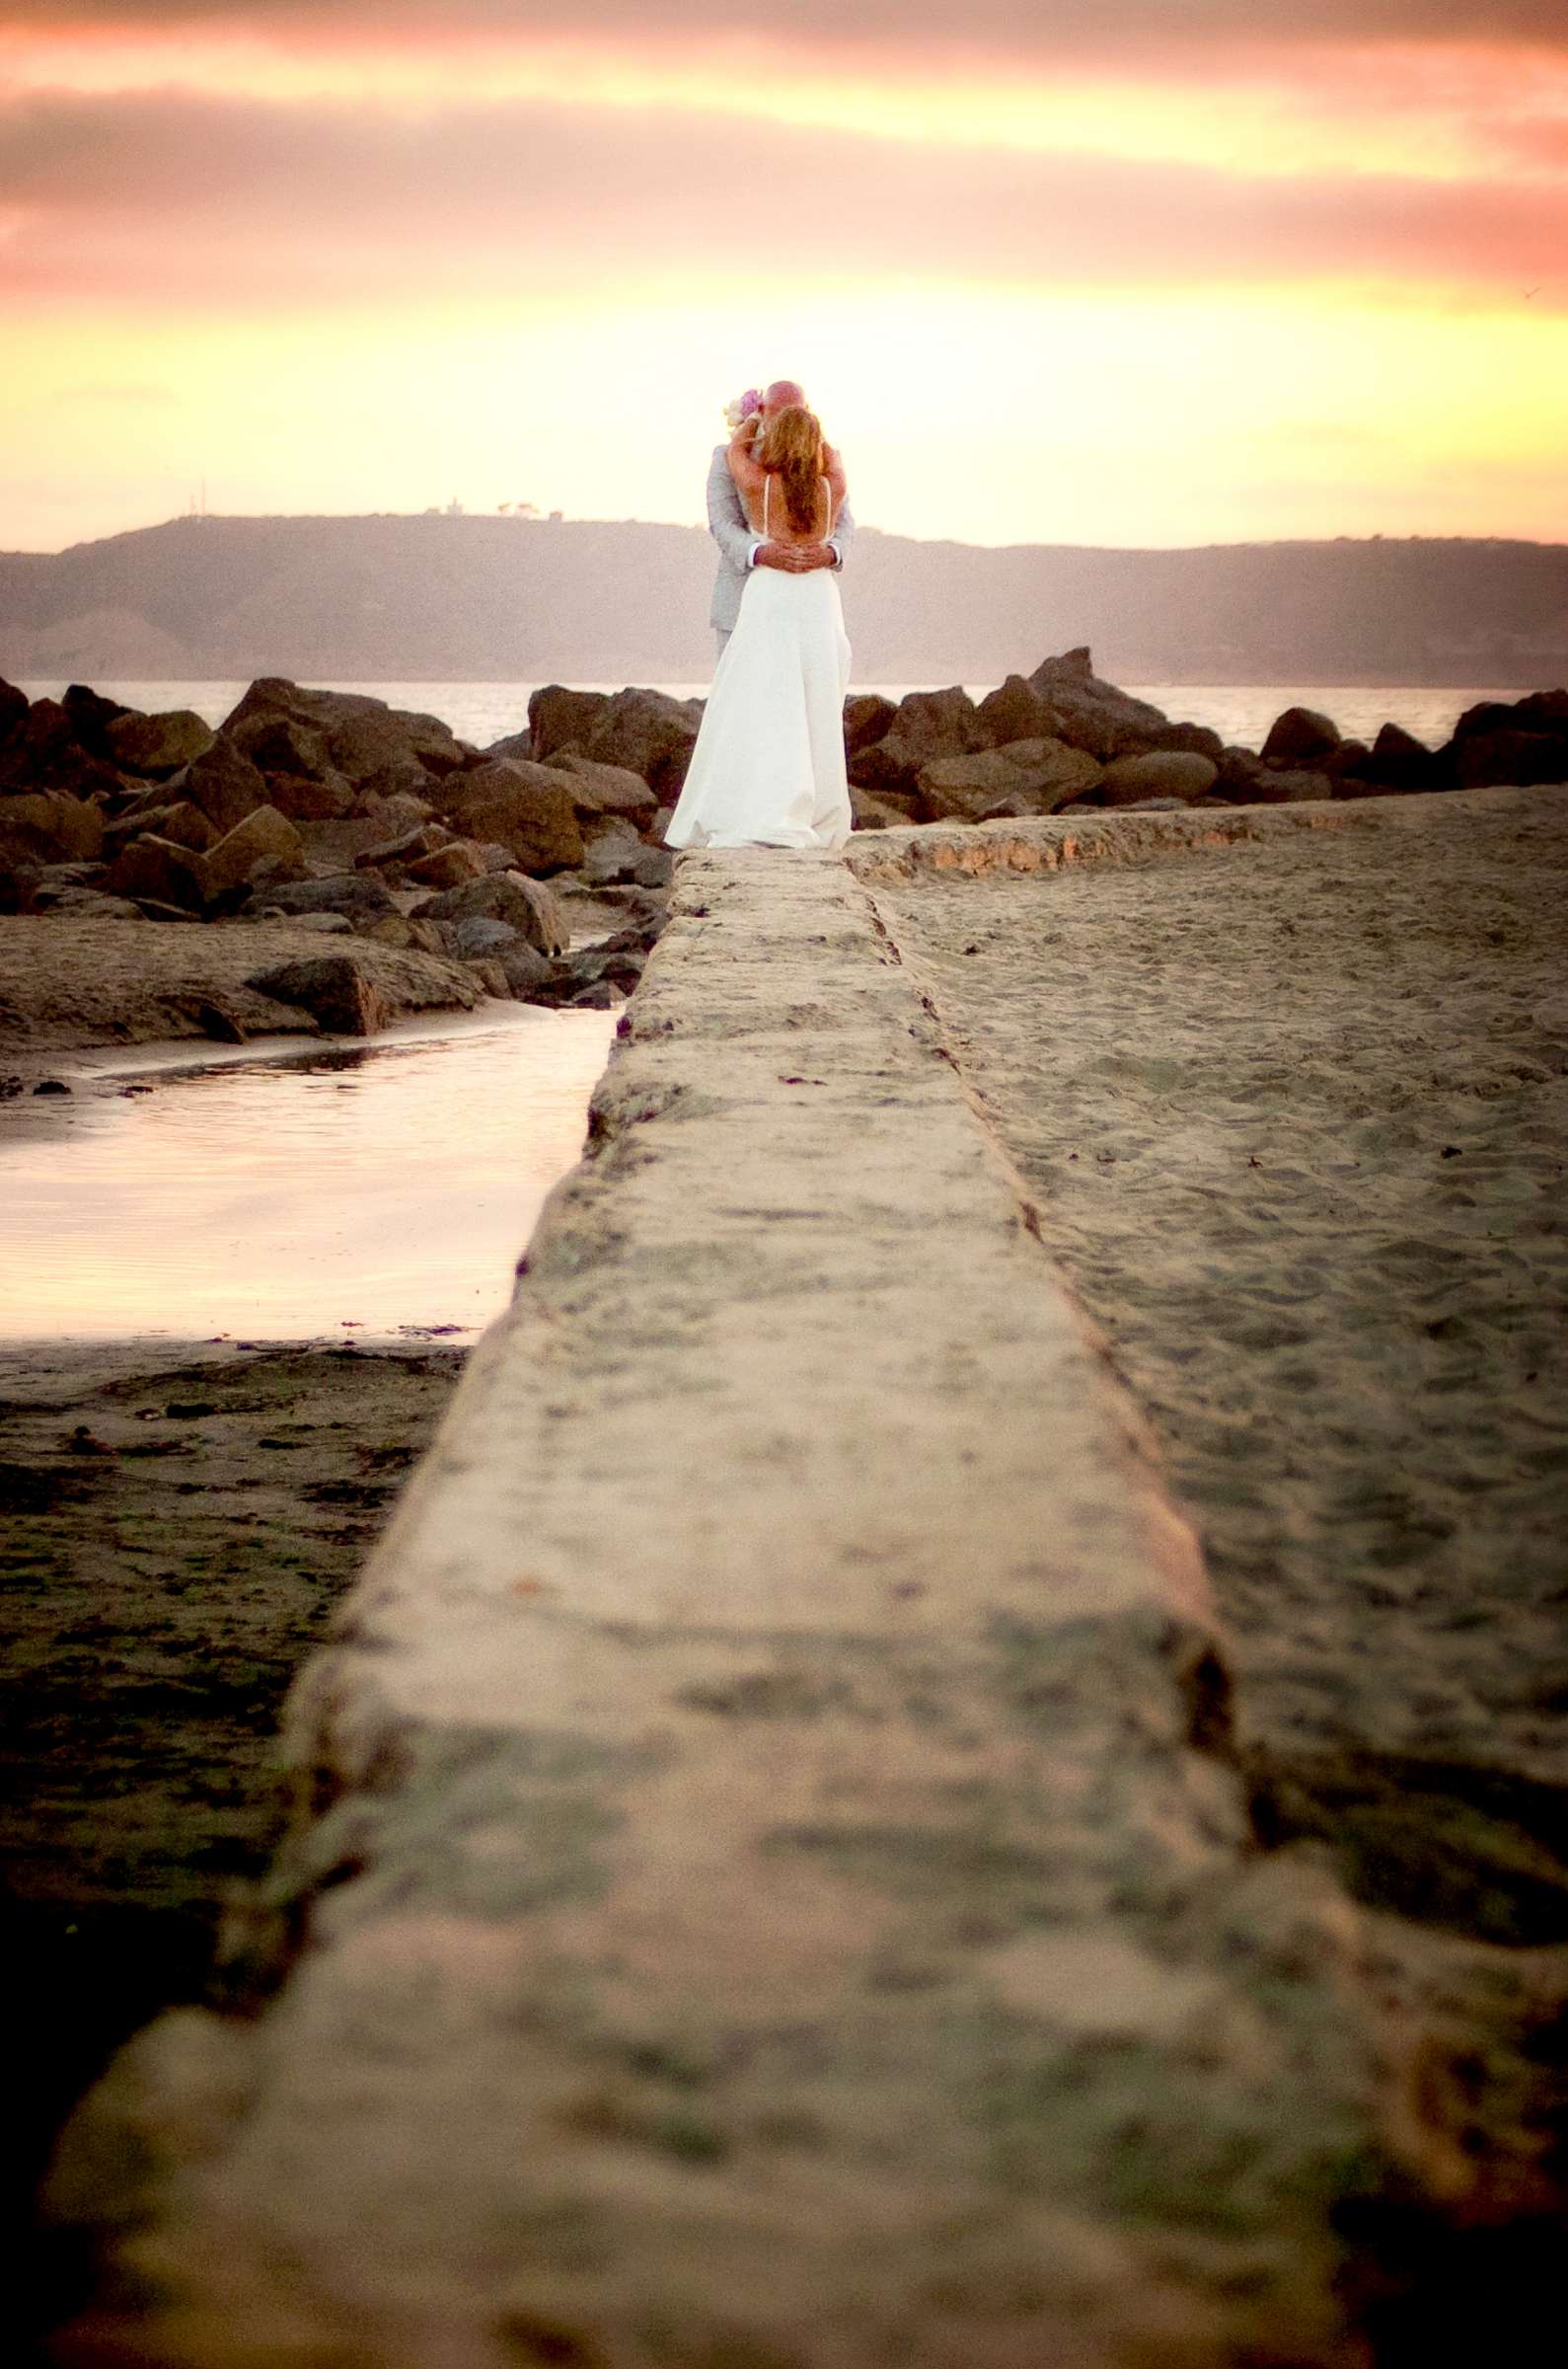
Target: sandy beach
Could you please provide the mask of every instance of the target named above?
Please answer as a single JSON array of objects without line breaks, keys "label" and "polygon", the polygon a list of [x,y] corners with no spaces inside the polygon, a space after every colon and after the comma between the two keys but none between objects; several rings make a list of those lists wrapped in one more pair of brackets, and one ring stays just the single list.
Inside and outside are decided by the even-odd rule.
[{"label": "sandy beach", "polygon": [[1029,877],[937,875],[874,891],[905,958],[925,970],[957,1059],[1037,1199],[1042,1234],[1162,1441],[1173,1484],[1194,1514],[1233,1637],[1242,1740],[1289,1754],[1370,1751],[1507,1770],[1546,1787],[1568,1779],[1568,1321],[1564,1184],[1568,1148],[1568,793],[1541,790],[1368,802],[1330,830],[1119,866],[1096,863]]}]

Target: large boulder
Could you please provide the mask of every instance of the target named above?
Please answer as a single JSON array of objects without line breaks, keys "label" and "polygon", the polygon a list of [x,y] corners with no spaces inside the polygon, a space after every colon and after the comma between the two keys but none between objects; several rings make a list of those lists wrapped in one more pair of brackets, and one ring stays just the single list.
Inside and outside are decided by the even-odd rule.
[{"label": "large boulder", "polygon": [[607,817],[587,844],[582,866],[583,875],[591,886],[635,879],[638,862],[646,851],[633,826],[623,818]]},{"label": "large boulder", "polygon": [[420,712],[397,710],[372,695],[311,689],[282,678],[258,678],[219,728],[248,752],[279,721],[290,724],[316,753],[315,764],[299,767],[279,765],[279,771],[314,771],[327,764],[358,787],[384,771],[403,775],[411,758],[423,773],[439,777],[462,769],[468,760],[464,746],[442,720]]},{"label": "large boulder", "polygon": [[664,693],[642,687],[632,687],[609,696],[580,746],[582,754],[594,762],[631,771],[645,781],[660,799],[678,797],[701,725],[704,703],[699,699],[680,701]]},{"label": "large boulder", "polygon": [[250,813],[198,860],[197,878],[204,904],[242,902],[242,892],[261,886],[307,878],[308,866],[306,848],[290,821],[274,807],[264,806]]},{"label": "large boulder", "polygon": [[1062,738],[1104,762],[1122,754],[1140,753],[1153,744],[1155,736],[1170,731],[1170,720],[1158,709],[1098,678],[1093,672],[1089,647],[1083,646],[1043,660],[1026,682],[1057,714],[1056,729]]},{"label": "large boulder", "polygon": [[295,821],[325,821],[345,819],[353,812],[357,796],[353,787],[336,769],[327,765],[320,773],[300,774],[265,767],[266,802]]},{"label": "large boulder", "polygon": [[849,760],[849,779],[854,786],[882,794],[919,795],[919,778],[924,768],[939,760],[978,753],[989,744],[975,704],[961,687],[954,686],[930,692],[908,694],[898,705],[894,722],[883,735],[859,747]]},{"label": "large boulder", "polygon": [[11,870],[20,863],[87,860],[98,857],[103,849],[105,822],[99,806],[52,789],[0,795],[0,866]]},{"label": "large boulder", "polygon": [[173,801],[149,813],[122,817],[104,826],[103,854],[110,862],[136,837],[148,832],[194,851],[203,851],[213,845],[220,835],[204,812],[187,801]]},{"label": "large boulder", "polygon": [[1160,750],[1120,757],[1105,768],[1101,785],[1102,802],[1108,807],[1131,806],[1155,799],[1191,802],[1207,794],[1217,783],[1219,769],[1213,759],[1197,752]]},{"label": "large boulder", "polygon": [[1358,770],[1362,780],[1389,792],[1429,792],[1443,786],[1444,770],[1432,749],[1391,721],[1382,725],[1371,749]]},{"label": "large boulder", "polygon": [[1260,752],[1264,765],[1290,769],[1311,767],[1339,746],[1341,736],[1333,721],[1324,715],[1302,706],[1293,706],[1278,716],[1271,727]]},{"label": "large boulder", "polygon": [[529,746],[525,749],[515,745],[524,735],[515,734],[485,752],[488,755],[524,755],[541,762],[567,746],[585,747],[589,735],[609,703],[610,695],[602,692],[583,692],[553,684],[535,690],[528,701]]},{"label": "large boulder", "polygon": [[517,864],[526,872],[540,876],[576,867],[583,860],[583,844],[576,818],[570,780],[558,769],[515,759],[500,759],[448,778],[441,794],[443,810],[465,837],[495,840],[508,848]]},{"label": "large boulder", "polygon": [[85,685],[72,683],[62,695],[61,704],[70,719],[79,746],[107,762],[111,754],[109,731],[115,720],[135,712]]},{"label": "large boulder", "polygon": [[383,1028],[390,1014],[386,997],[356,955],[343,953],[294,960],[258,971],[245,984],[277,1002],[307,1011],[325,1031],[355,1035],[369,1035]]},{"label": "large boulder", "polygon": [[206,814],[220,835],[234,828],[248,814],[269,802],[265,779],[252,760],[227,737],[220,735],[169,786]]},{"label": "large boulder", "polygon": [[206,901],[199,871],[205,859],[201,852],[166,839],[155,833],[145,833],[120,850],[101,884],[107,893],[160,906],[176,907],[198,915]]},{"label": "large boulder", "polygon": [[978,717],[990,745],[999,746],[1040,737],[1060,737],[1061,722],[1057,709],[1025,678],[1016,672],[1008,674],[1002,685],[990,692],[979,702]]},{"label": "large boulder", "polygon": [[935,759],[919,769],[918,784],[923,819],[933,821],[958,817],[975,821],[1000,812],[1015,815],[1050,813],[1069,800],[1097,788],[1103,770],[1092,757],[1054,738],[1038,737],[967,754]]},{"label": "large boulder", "polygon": [[579,814],[595,813],[625,816],[640,826],[651,820],[658,804],[657,796],[642,777],[627,768],[592,761],[573,749],[556,753],[547,762],[549,769],[560,771],[569,777],[574,805]]},{"label": "large boulder", "polygon": [[435,922],[457,921],[479,914],[508,923],[523,941],[550,955],[565,951],[570,935],[560,899],[545,883],[514,871],[488,874],[431,895],[412,908],[411,919]]},{"label": "large boulder", "polygon": [[187,709],[146,715],[129,711],[110,721],[105,731],[110,758],[123,771],[142,776],[167,777],[201,757],[213,746],[215,734],[199,716]]},{"label": "large boulder", "polygon": [[1534,732],[1509,726],[1456,737],[1445,753],[1454,779],[1461,789],[1500,786],[1531,786],[1568,781],[1568,737],[1550,732]]},{"label": "large boulder", "polygon": [[31,706],[28,696],[21,688],[0,677],[0,749],[4,748],[13,738],[19,735]]},{"label": "large boulder", "polygon": [[883,737],[896,721],[898,710],[894,701],[879,693],[861,693],[849,698],[845,703],[844,718],[846,752],[851,758],[861,748]]}]

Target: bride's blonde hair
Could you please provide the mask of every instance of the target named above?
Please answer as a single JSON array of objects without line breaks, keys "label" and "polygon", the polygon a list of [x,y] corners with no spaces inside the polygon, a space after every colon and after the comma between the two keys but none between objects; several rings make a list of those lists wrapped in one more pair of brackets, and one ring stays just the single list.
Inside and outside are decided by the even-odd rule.
[{"label": "bride's blonde hair", "polygon": [[810,533],[818,519],[817,480],[822,473],[822,433],[819,419],[801,404],[784,407],[765,421],[754,455],[761,467],[783,479],[786,514],[791,524],[802,533]]}]

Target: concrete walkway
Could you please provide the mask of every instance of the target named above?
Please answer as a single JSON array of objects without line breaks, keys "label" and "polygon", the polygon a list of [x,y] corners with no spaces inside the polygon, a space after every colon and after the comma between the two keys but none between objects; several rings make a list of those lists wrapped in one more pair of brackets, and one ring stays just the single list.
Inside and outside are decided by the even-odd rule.
[{"label": "concrete walkway", "polygon": [[50,2203],[109,2244],[113,2272],[59,2353],[69,2363],[484,2369],[546,2361],[601,2369],[1031,2369],[1230,2362],[1244,2343],[1300,2364],[1359,2361],[1340,2320],[1328,2211],[1348,2171],[1407,2144],[1358,1969],[1357,1920],[1314,1863],[1255,1851],[1226,1745],[1225,1671],[1193,1534],[1163,1490],[1148,1435],[1038,1242],[1029,1197],[978,1114],[931,1008],[850,864],[759,849],[684,855],[670,913],[593,1101],[589,1156],[549,1199],[508,1313],[477,1344],[435,1442],[293,1699],[284,1746],[299,1797],[295,1834],[236,1948],[277,1985],[244,2017],[176,2010],[138,2034],[66,2133]]}]

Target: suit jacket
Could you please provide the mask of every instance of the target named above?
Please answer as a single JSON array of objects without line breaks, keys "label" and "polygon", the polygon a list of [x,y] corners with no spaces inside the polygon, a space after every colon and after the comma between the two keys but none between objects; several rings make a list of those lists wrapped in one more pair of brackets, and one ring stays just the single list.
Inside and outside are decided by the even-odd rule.
[{"label": "suit jacket", "polygon": [[[719,546],[720,558],[710,608],[709,624],[732,630],[737,622],[742,591],[753,554],[763,539],[748,521],[743,501],[728,467],[726,443],[714,448],[708,484],[708,507],[709,530]],[[839,509],[830,543],[838,552],[837,568],[841,571],[855,527],[848,497]]]}]

